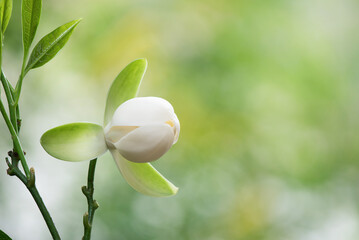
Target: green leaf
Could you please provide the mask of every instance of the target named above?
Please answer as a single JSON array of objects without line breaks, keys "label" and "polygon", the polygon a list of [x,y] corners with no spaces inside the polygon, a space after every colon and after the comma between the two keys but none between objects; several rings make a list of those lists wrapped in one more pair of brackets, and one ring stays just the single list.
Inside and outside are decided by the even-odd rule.
[{"label": "green leaf", "polygon": [[54,157],[62,160],[71,161],[79,161],[90,160],[96,158],[106,152],[107,147],[102,126],[92,123],[79,122],[81,123],[73,123],[60,126],[49,130],[42,135],[41,140],[41,144],[47,153]]},{"label": "green leaf", "polygon": [[24,72],[28,72],[31,69],[39,67],[43,65],[49,61],[61,50],[68,40],[72,33],[75,28],[82,19],[78,19],[67,23],[59,27],[53,31],[42,38],[37,44],[34,48],[32,52]]},{"label": "green leaf", "polygon": [[164,177],[149,163],[137,163],[131,162],[123,158],[117,150],[111,149],[110,151],[115,160],[118,167],[123,176],[132,188],[143,194],[156,197],[162,197],[175,195],[179,189],[175,186]]},{"label": "green leaf", "polygon": [[105,112],[104,123],[105,126],[110,122],[115,111],[118,107],[120,105],[127,100],[136,97],[141,81],[146,71],[147,65],[147,59],[137,59],[126,66],[119,74],[113,82],[108,93]]},{"label": "green leaf", "polygon": [[4,33],[6,29],[10,19],[12,11],[12,7],[13,3],[12,0],[0,0],[2,1],[1,6],[2,4],[1,21],[2,29],[2,33]]},{"label": "green leaf", "polygon": [[0,240],[12,240],[10,237],[1,230],[0,231]]},{"label": "green leaf", "polygon": [[27,55],[28,52],[35,35],[40,19],[42,4],[42,0],[22,0],[22,23],[23,37],[24,55]]}]

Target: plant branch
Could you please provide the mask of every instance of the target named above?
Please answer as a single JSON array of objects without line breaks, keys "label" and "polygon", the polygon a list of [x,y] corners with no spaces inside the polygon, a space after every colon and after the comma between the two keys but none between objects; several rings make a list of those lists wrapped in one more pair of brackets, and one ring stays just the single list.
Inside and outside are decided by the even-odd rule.
[{"label": "plant branch", "polygon": [[96,200],[93,199],[94,187],[94,177],[97,159],[95,159],[90,161],[89,166],[88,174],[87,187],[85,186],[82,187],[82,191],[85,196],[86,196],[88,204],[88,212],[85,213],[83,217],[84,231],[84,235],[82,239],[85,240],[89,240],[91,237],[92,224],[94,216],[95,211],[99,206],[99,205]]},{"label": "plant branch", "polygon": [[18,124],[16,113],[17,115],[16,108],[17,108],[14,103],[14,95],[11,89],[10,84],[6,78],[2,70],[1,73],[1,80],[6,96],[8,104],[9,114],[10,112],[10,118],[11,122],[14,127],[15,131],[18,132]]},{"label": "plant branch", "polygon": [[[30,178],[28,179],[20,170],[16,165],[17,164],[11,164],[8,159],[9,158],[6,158],[6,162],[9,168],[8,167],[7,173],[11,176],[15,175],[17,177],[22,181],[27,188],[31,194],[37,205],[43,217],[52,236],[54,240],[59,240],[61,239],[53,221],[39,193],[35,184],[35,172],[34,168],[30,168]],[[12,152],[8,152],[14,162],[16,162],[17,155]]]},{"label": "plant branch", "polygon": [[[9,106],[9,111],[14,113],[14,117],[10,120],[7,114],[1,99],[0,100],[0,110],[2,114],[8,128],[11,134],[14,146],[14,150],[8,153],[11,158],[12,162],[11,164],[6,157],[6,161],[9,167],[7,172],[10,176],[14,175],[22,181],[32,196],[40,211],[54,240],[60,240],[60,236],[50,215],[36,187],[35,182],[35,173],[34,168],[29,169],[27,165],[25,157],[18,136],[18,131],[20,127],[21,122],[19,118],[20,113],[18,104],[15,106],[13,102],[14,92],[10,87],[9,83],[1,71],[1,80],[3,84],[8,100]],[[21,163],[26,175],[24,175],[18,167],[19,159]]]},{"label": "plant branch", "polygon": [[24,52],[22,64],[21,71],[18,81],[15,88],[15,105],[17,105],[19,100],[22,88],[22,86],[23,80],[27,72],[25,69],[26,65],[26,61],[28,56],[28,51]]},{"label": "plant branch", "polygon": [[2,114],[7,126],[9,130],[14,144],[14,148],[18,155],[19,155],[20,161],[22,165],[25,172],[27,178],[29,179],[30,177],[30,172],[26,162],[26,160],[17,134],[6,112],[3,104],[0,98],[0,110]]}]

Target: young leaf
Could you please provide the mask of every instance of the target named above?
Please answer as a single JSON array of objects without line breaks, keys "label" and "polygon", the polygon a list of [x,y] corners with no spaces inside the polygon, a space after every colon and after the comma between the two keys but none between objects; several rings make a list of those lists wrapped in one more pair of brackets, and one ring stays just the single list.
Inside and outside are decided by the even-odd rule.
[{"label": "young leaf", "polygon": [[113,82],[108,93],[106,105],[104,123],[105,127],[111,119],[115,111],[119,105],[128,100],[132,98],[136,97],[141,81],[146,71],[147,65],[147,59],[137,59],[126,66],[119,74]]},{"label": "young leaf", "polygon": [[59,27],[53,31],[42,38],[37,44],[34,48],[32,52],[26,67],[25,69],[25,73],[31,69],[39,67],[43,65],[49,61],[61,50],[68,40],[72,33],[74,29],[82,19],[78,19],[67,23]]},{"label": "young leaf", "polygon": [[132,187],[137,191],[143,194],[155,197],[162,197],[174,195],[178,192],[178,188],[170,182],[164,177],[149,163],[137,163],[131,162],[123,158],[117,150],[111,149],[110,151],[121,173],[128,183]]},{"label": "young leaf", "polygon": [[83,123],[73,123],[60,126],[49,130],[42,135],[40,142],[43,147],[47,153],[56,158],[67,161],[79,161],[90,160],[96,158],[106,152],[107,148],[104,136],[103,128],[97,124],[89,123],[81,122]]},{"label": "young leaf", "polygon": [[22,18],[23,40],[24,52],[26,56],[28,52],[35,35],[40,19],[42,4],[42,0],[22,0]]},{"label": "young leaf", "polygon": [[1,21],[2,33],[4,33],[6,29],[10,19],[12,11],[12,4],[13,6],[12,0],[3,0],[3,6],[1,16],[2,16]]},{"label": "young leaf", "polygon": [[1,230],[0,231],[0,240],[12,240],[10,237]]}]

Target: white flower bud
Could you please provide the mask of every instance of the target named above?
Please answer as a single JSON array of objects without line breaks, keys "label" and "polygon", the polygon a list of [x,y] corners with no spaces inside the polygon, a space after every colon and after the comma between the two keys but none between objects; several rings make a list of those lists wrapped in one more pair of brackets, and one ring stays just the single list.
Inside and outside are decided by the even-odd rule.
[{"label": "white flower bud", "polygon": [[180,130],[180,124],[171,104],[167,101],[161,98],[155,97],[137,97],[129,100],[120,105],[115,112],[111,122],[105,127],[105,136],[108,147],[113,149],[116,148],[123,157],[129,161],[141,163],[153,161],[159,158],[168,151],[173,144],[177,142]]}]

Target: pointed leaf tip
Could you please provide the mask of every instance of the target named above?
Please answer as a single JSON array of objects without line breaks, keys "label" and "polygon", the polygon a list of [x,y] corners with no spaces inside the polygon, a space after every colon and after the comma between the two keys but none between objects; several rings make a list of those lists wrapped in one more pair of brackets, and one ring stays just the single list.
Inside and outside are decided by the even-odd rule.
[{"label": "pointed leaf tip", "polygon": [[62,49],[69,39],[72,33],[75,28],[79,23],[82,19],[78,19],[67,23],[57,28],[53,31],[42,38],[33,49],[25,70],[26,73],[31,69],[39,67],[45,64],[55,57],[58,52]]}]

